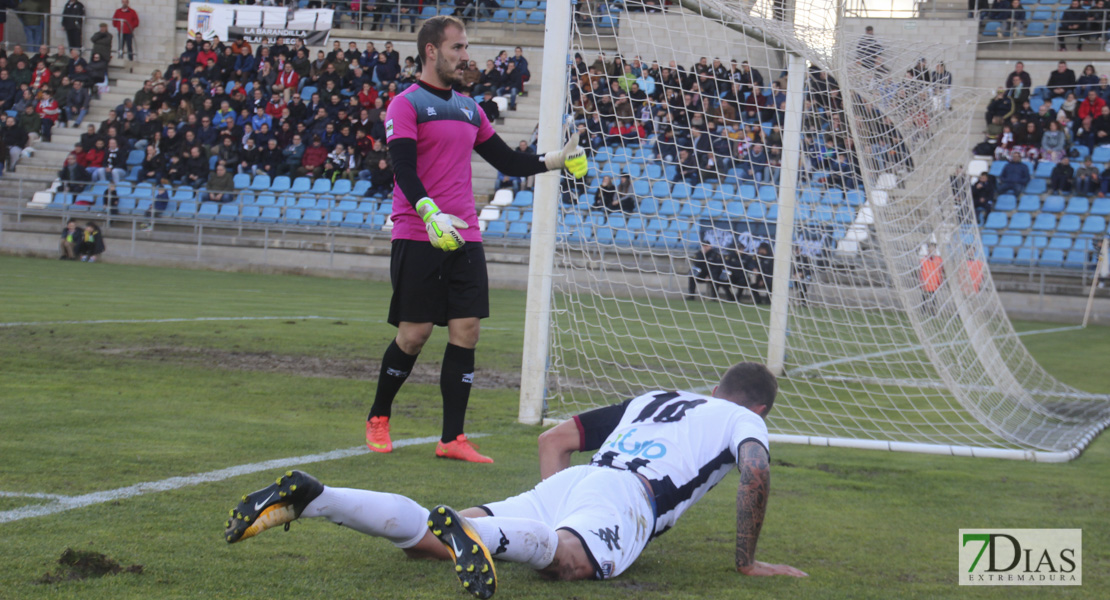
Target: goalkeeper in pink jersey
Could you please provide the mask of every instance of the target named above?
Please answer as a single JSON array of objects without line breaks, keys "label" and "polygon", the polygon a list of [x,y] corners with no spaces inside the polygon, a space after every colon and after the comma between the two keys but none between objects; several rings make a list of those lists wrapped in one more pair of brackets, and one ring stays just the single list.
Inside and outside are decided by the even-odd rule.
[{"label": "goalkeeper in pink jersey", "polygon": [[540,156],[513,150],[498,136],[475,101],[450,89],[461,81],[469,60],[466,27],[455,17],[437,16],[425,21],[416,40],[424,69],[417,84],[406,89],[389,104],[386,116],[386,138],[394,172],[392,249],[390,274],[393,290],[388,319],[399,331],[383,356],[375,399],[366,426],[367,448],[379,452],[391,452],[390,421],[392,403],[436,325],[448,327],[448,342],[443,358],[440,382],[444,410],[442,434],[435,456],[474,462],[494,462],[478,452],[465,436],[463,424],[473,378],[475,349],[482,319],[489,316],[487,271],[472,189],[471,150],[502,172],[512,177],[525,177],[556,169],[567,169],[576,179],[585,176],[588,161],[573,135],[563,149]]}]

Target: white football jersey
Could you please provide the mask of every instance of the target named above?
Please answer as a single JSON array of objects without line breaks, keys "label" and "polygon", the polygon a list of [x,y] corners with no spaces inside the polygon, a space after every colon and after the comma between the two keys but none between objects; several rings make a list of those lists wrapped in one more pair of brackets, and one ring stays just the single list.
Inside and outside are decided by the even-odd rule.
[{"label": "white football jersey", "polygon": [[765,421],[752,411],[728,401],[689,392],[652,391],[621,404],[576,417],[585,445],[589,439],[606,435],[591,460],[591,465],[633,471],[649,479],[655,499],[657,516],[654,535],[660,535],[675,524],[679,517],[727,474],[737,462],[737,449],[744,441],[755,440],[768,449],[768,435]]}]

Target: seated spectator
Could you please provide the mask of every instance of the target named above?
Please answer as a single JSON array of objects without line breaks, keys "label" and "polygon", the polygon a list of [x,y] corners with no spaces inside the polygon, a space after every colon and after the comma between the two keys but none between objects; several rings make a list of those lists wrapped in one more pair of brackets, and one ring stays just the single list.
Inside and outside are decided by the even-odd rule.
[{"label": "seated spectator", "polygon": [[1077,79],[1073,71],[1067,67],[1066,61],[1059,61],[1057,68],[1050,75],[1046,85],[1048,96],[1044,99],[1049,100],[1057,97],[1064,98],[1069,92],[1073,92],[1076,86]]},{"label": "seated spectator", "polygon": [[1014,106],[1020,106],[1029,99],[1031,92],[1030,88],[1022,83],[1020,77],[1015,76],[1014,80],[1008,88],[1005,95],[1013,101]]},{"label": "seated spectator", "polygon": [[294,175],[301,166],[305,148],[300,134],[294,134],[292,138],[292,142],[282,150],[283,163],[282,170],[282,174],[287,175]]},{"label": "seated spectator", "polygon": [[1093,64],[1089,64],[1084,67],[1081,75],[1077,79],[1077,87],[1076,91],[1078,97],[1087,98],[1087,92],[1097,87],[1100,83],[1100,79]]},{"label": "seated spectator", "polygon": [[114,182],[109,184],[104,193],[103,206],[106,208],[109,215],[117,215],[118,213],[119,197],[117,191],[117,184]]},{"label": "seated spectator", "polygon": [[323,145],[322,139],[318,136],[312,139],[312,145],[304,151],[301,166],[296,173],[299,176],[319,177],[323,172],[324,164],[327,161],[328,151]]},{"label": "seated spectator", "polygon": [[702,173],[695,156],[686,148],[679,149],[679,160],[673,180],[675,182],[681,182],[685,181],[691,185],[695,185],[701,183]]},{"label": "seated spectator", "polygon": [[234,178],[223,163],[218,163],[215,170],[209,177],[207,181],[207,192],[202,195],[202,201],[208,201],[224,203],[234,201],[236,197],[235,195]]},{"label": "seated spectator", "polygon": [[1085,158],[1081,167],[1075,171],[1075,193],[1090,197],[1100,191],[1100,182],[1099,171],[1093,164],[1092,160],[1089,156]]},{"label": "seated spectator", "polygon": [[988,173],[985,171],[979,174],[977,181],[971,187],[971,194],[973,202],[973,206],[976,216],[978,224],[982,225],[986,223],[987,218],[992,211],[996,201],[994,185]]},{"label": "seated spectator", "polygon": [[188,158],[184,161],[185,167],[183,182],[194,189],[198,189],[206,184],[208,180],[210,171],[209,166],[209,159],[202,154],[199,146],[193,146],[189,149]]},{"label": "seated spectator", "polygon": [[261,149],[259,156],[259,161],[257,167],[254,171],[255,174],[264,174],[270,176],[271,180],[279,175],[284,162],[283,151],[279,146],[276,138],[270,137],[267,141],[265,147]]},{"label": "seated spectator", "polygon": [[1075,170],[1071,165],[1068,157],[1064,156],[1051,172],[1049,184],[1049,188],[1052,193],[1071,193],[1073,187]]},{"label": "seated spectator", "polygon": [[[1051,162],[1058,162],[1067,155],[1069,144],[1067,133],[1056,121],[1051,121],[1048,130],[1042,135],[1039,151],[1041,159]],[[1025,156],[1035,160],[1037,157],[1026,152]],[[1029,123],[1028,127],[1034,127],[1035,123]]]},{"label": "seated spectator", "polygon": [[75,220],[70,219],[67,223],[61,234],[61,239],[60,243],[62,251],[61,260],[76,260],[78,257],[78,249],[83,237],[83,232],[79,229]]},{"label": "seated spectator", "polygon": [[1014,99],[1007,95],[1006,89],[1002,88],[997,88],[995,97],[989,102],[985,115],[987,125],[989,125],[995,117],[999,117],[1004,121],[1008,119],[1015,110]]},{"label": "seated spectator", "polygon": [[1008,9],[1004,14],[1003,26],[1002,29],[1007,36],[1015,36],[1019,35],[1024,31],[1027,17],[1026,12],[1019,0],[1013,0],[1009,5]]},{"label": "seated spectator", "polygon": [[84,84],[80,79],[72,82],[72,88],[69,92],[66,102],[65,109],[68,121],[72,127],[79,127],[82,123],[89,109],[91,98],[89,91],[85,88]]},{"label": "seated spectator", "polygon": [[1043,142],[1043,133],[1035,122],[1029,122],[1013,132],[1014,138],[1014,142],[1011,154],[1015,152],[1020,153],[1022,157],[1031,160],[1036,161],[1040,155]]},{"label": "seated spectator", "polygon": [[126,153],[119,145],[117,139],[113,138],[108,138],[104,155],[103,166],[93,176],[94,181],[105,181],[110,179],[113,184],[118,184],[123,177],[127,175],[126,166]]},{"label": "seated spectator", "polygon": [[523,81],[521,73],[517,71],[514,63],[509,62],[500,82],[497,92],[498,95],[509,97],[509,110],[513,111],[517,110],[516,105],[517,96],[523,87]]},{"label": "seated spectator", "polygon": [[1069,8],[1064,11],[1061,16],[1057,32],[1059,50],[1063,51],[1067,51],[1067,42],[1070,38],[1076,42],[1076,51],[1082,51],[1082,36],[1087,30],[1087,23],[1086,12],[1080,4],[1079,0],[1072,0]]},{"label": "seated spectator", "polygon": [[104,253],[106,249],[100,229],[93,223],[89,221],[84,229],[80,243],[78,245],[77,252],[82,262],[96,262],[99,256]]},{"label": "seated spectator", "polygon": [[747,269],[750,273],[749,280],[749,290],[756,304],[771,304],[770,296],[773,290],[773,259],[771,245],[767,242],[761,242]]},{"label": "seated spectator", "polygon": [[1089,89],[1086,94],[1086,98],[1079,106],[1077,116],[1080,120],[1088,116],[1094,118],[1101,114],[1103,107],[1107,106],[1106,101],[1100,97],[1095,89]]},{"label": "seated spectator", "polygon": [[1029,167],[1023,163],[1020,153],[1015,153],[1011,156],[1011,160],[1004,167],[998,179],[999,183],[997,187],[997,191],[999,195],[1009,193],[1019,197],[1023,192],[1031,179]]},{"label": "seated spectator", "polygon": [[620,181],[616,191],[616,200],[619,206],[619,210],[627,214],[631,214],[637,212],[638,208],[638,204],[629,174],[622,174]]},{"label": "seated spectator", "polygon": [[61,111],[50,90],[41,90],[41,97],[35,109],[41,119],[40,132],[43,141],[49,143],[52,138],[52,131],[55,124],[60,119]]},{"label": "seated spectator", "polygon": [[85,190],[88,184],[91,180],[83,163],[85,153],[81,150],[80,145],[76,145],[75,150],[68,154],[62,167],[58,174],[58,178],[61,182],[58,190],[64,192],[79,193]]},{"label": "seated spectator", "polygon": [[370,169],[369,178],[371,185],[364,194],[365,197],[376,196],[388,196],[392,194],[394,185],[394,175],[388,160],[384,158],[379,158],[375,166]]},{"label": "seated spectator", "polygon": [[732,285],[725,268],[726,264],[725,254],[734,254],[734,238],[731,231],[720,229],[706,229],[702,242],[697,252],[690,259],[690,273],[686,298],[690,301],[699,300],[698,283],[708,283],[710,298],[715,299],[719,297],[729,302],[737,301],[731,289]]},{"label": "seated spectator", "polygon": [[616,188],[610,175],[603,176],[602,181],[598,188],[593,206],[591,208],[600,210],[615,211],[619,210],[619,203],[616,197]]},{"label": "seated spectator", "polygon": [[484,99],[479,104],[480,107],[487,116],[488,121],[493,122],[500,118],[500,112],[499,107],[493,99],[493,91],[489,90],[486,90],[483,95]]},{"label": "seated spectator", "polygon": [[159,154],[157,146],[151,144],[146,147],[144,158],[139,171],[138,182],[148,182],[146,181],[160,182],[163,176],[165,164],[165,160],[163,155]]}]

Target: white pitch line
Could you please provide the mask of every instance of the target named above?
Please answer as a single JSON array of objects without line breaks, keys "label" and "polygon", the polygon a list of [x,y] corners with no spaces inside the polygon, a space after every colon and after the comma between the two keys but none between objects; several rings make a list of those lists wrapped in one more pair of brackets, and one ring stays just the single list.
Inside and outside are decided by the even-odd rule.
[{"label": "white pitch line", "polygon": [[67,498],[69,497],[67,496],[55,494],[37,493],[32,493],[14,492],[0,491],[0,497],[17,498],[29,498],[42,499],[59,500]]},{"label": "white pitch line", "polygon": [[[204,483],[220,481],[250,473],[288,468],[308,464],[346,458],[370,453],[366,445],[316,454],[291,457],[235,466],[199,474],[171,478],[76,496],[59,496],[54,503],[31,506],[0,512],[0,524],[24,519],[49,515],[103,503],[152,493],[172,490]],[[393,443],[394,448],[431,443],[439,440],[439,436],[403,439]],[[472,434],[469,438],[485,437],[486,434]]]}]

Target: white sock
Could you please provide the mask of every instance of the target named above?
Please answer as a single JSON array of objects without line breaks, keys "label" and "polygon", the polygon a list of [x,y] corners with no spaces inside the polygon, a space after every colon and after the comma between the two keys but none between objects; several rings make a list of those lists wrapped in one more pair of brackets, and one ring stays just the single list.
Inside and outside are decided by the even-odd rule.
[{"label": "white sock", "polygon": [[558,544],[558,535],[555,529],[542,522],[528,519],[501,517],[482,517],[469,520],[494,558],[511,562],[524,563],[537,570],[545,568],[553,561]]},{"label": "white sock", "polygon": [[400,548],[408,548],[417,544],[427,531],[427,522],[429,511],[407,497],[396,494],[376,492],[365,490],[329,487],[325,486],[323,492],[307,505],[300,517],[304,518],[323,517],[335,523],[369,535],[386,538]]}]

